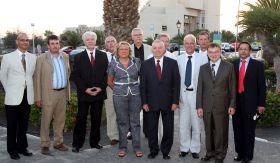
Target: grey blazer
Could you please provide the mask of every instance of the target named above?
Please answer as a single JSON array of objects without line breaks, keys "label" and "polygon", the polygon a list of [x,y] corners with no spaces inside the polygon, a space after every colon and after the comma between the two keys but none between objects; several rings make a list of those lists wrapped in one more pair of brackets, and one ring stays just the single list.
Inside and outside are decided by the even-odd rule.
[{"label": "grey blazer", "polygon": [[138,58],[133,57],[130,61],[129,65],[126,69],[119,61],[119,59],[113,60],[109,64],[107,72],[114,77],[114,84],[113,91],[113,95],[118,96],[127,96],[130,92],[132,95],[136,95],[140,94],[139,81],[140,63],[140,59]]},{"label": "grey blazer", "polygon": [[210,112],[212,111],[222,113],[227,112],[229,107],[231,107],[235,108],[236,104],[236,79],[233,65],[230,63],[221,60],[220,66],[219,66],[217,74],[214,81],[211,71],[210,64],[208,63],[202,65],[200,69],[198,81],[197,90],[196,108],[203,108],[204,112]]}]

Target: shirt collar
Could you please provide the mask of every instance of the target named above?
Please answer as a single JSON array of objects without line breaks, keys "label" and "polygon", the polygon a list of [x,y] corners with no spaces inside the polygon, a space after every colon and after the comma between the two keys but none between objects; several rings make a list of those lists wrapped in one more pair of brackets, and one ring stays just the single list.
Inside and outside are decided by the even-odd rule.
[{"label": "shirt collar", "polygon": [[[246,63],[249,63],[250,57],[248,57],[245,59]],[[242,59],[240,57],[240,62],[242,62]]]},{"label": "shirt collar", "polygon": [[95,47],[93,51],[88,50],[90,49],[86,49],[86,50],[89,56],[91,51],[92,53],[93,52],[94,55],[95,53]]},{"label": "shirt collar", "polygon": [[[62,54],[60,52],[58,55],[58,58],[62,58]],[[53,59],[54,59],[53,53],[50,52],[51,56],[50,54],[52,60]]]},{"label": "shirt collar", "polygon": [[163,61],[164,56],[163,55],[160,59],[158,59],[154,57],[155,62],[157,63],[157,60],[160,60],[160,63],[164,62]]},{"label": "shirt collar", "polygon": [[220,63],[221,63],[221,59],[220,58],[214,63],[210,60],[210,65],[211,67],[213,63],[214,65],[215,63],[215,67],[219,67]]},{"label": "shirt collar", "polygon": [[26,56],[27,52],[26,50],[24,53],[22,52],[18,49],[16,50],[20,57],[21,56],[23,55],[21,54],[25,54]]}]

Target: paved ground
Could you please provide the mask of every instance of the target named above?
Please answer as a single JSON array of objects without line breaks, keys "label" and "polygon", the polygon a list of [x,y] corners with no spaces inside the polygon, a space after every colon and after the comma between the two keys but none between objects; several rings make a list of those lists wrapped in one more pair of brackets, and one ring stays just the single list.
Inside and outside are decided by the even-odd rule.
[{"label": "paved ground", "polygon": [[[51,149],[54,155],[55,156],[45,156],[40,153],[39,142],[39,138],[34,136],[28,135],[29,149],[33,152],[34,156],[30,157],[26,157],[22,156],[20,161],[14,161],[10,159],[6,151],[6,130],[4,127],[0,127],[0,162],[28,162],[49,163],[60,162],[58,163],[77,162],[82,163],[87,162],[106,163],[110,162],[119,163],[117,162],[126,163],[147,163],[152,162],[156,163],[169,162],[189,162],[193,163],[198,162],[202,162],[199,160],[195,160],[189,155],[185,158],[182,159],[178,157],[179,148],[178,127],[178,112],[176,112],[175,117],[175,121],[174,142],[172,150],[170,154],[172,158],[168,161],[163,160],[161,154],[156,157],[156,159],[152,160],[146,159],[149,152],[147,144],[147,140],[142,136],[142,147],[145,155],[141,158],[136,158],[131,148],[131,142],[129,142],[129,150],[127,156],[123,158],[119,158],[116,156],[117,150],[117,146],[105,145],[110,143],[109,142],[105,131],[103,131],[101,144],[106,146],[101,150],[92,149],[88,149],[88,145],[85,146],[80,153],[76,154],[71,152],[71,150],[67,152],[61,152]],[[256,138],[255,151],[255,157],[252,163],[279,163],[280,157],[280,128],[258,128],[256,136],[259,136]],[[229,137],[229,142],[228,153],[224,163],[231,163],[233,158],[235,154],[234,149],[233,138],[233,134],[231,125],[230,124]],[[201,156],[205,155],[204,138],[204,133],[202,133],[202,149],[200,155]],[[67,145],[71,146],[71,135],[66,135],[66,141]],[[104,126],[101,130],[105,130]],[[88,141],[85,142],[88,144]]]}]

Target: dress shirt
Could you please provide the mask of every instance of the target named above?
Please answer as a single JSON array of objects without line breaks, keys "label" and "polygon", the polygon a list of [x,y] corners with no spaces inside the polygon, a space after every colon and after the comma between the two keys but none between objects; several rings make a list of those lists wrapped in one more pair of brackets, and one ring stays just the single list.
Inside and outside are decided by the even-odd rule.
[{"label": "dress shirt", "polygon": [[[244,76],[246,73],[247,68],[250,58],[251,57],[248,57],[244,60],[246,61],[245,64],[245,69]],[[242,59],[240,58],[239,70],[240,70],[242,63]]]},{"label": "dress shirt", "polygon": [[134,53],[136,58],[140,58],[141,62],[143,62],[145,58],[144,57],[144,48],[143,44],[139,47],[141,48],[137,48],[135,44],[134,47]]},{"label": "dress shirt", "polygon": [[66,70],[66,66],[65,66],[63,58],[61,54],[60,53],[56,59],[53,55],[52,53],[51,55],[51,59],[53,66],[53,89],[61,89],[66,87],[67,83]]},{"label": "dress shirt", "polygon": [[106,53],[107,55],[108,62],[109,64],[112,60],[113,59],[111,58],[116,59],[114,54],[113,56],[112,53],[107,51]]},{"label": "dress shirt", "polygon": [[192,71],[191,84],[188,88],[190,89],[194,87],[194,83],[193,85],[194,81],[194,77],[195,69],[195,53],[197,52],[192,53],[194,54],[189,54],[185,53],[185,60],[186,66],[189,59],[188,56],[192,56],[191,60],[192,64]]},{"label": "dress shirt", "polygon": [[91,60],[91,56],[90,52],[93,52],[93,57],[95,61],[95,47],[93,51],[91,51],[88,49],[86,49],[90,62]]},{"label": "dress shirt", "polygon": [[154,57],[155,65],[156,68],[157,64],[157,60],[160,60],[159,64],[160,64],[161,69],[161,73],[163,69],[163,56],[159,59],[158,59]]},{"label": "dress shirt", "polygon": [[210,67],[212,70],[212,64],[215,64],[214,68],[213,66],[215,72],[215,76],[217,76],[218,69],[221,62],[221,59],[218,59],[215,63],[211,61],[210,62]]},{"label": "dress shirt", "polygon": [[22,59],[22,54],[25,54],[25,58],[26,68],[27,70],[28,64],[27,51],[24,53],[22,53],[18,48],[17,50],[18,55],[19,53],[20,59],[21,61]]}]

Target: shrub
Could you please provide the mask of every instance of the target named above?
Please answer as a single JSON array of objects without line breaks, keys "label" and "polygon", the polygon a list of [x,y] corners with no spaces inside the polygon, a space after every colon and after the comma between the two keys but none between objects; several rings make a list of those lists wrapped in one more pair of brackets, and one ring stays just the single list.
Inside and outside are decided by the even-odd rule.
[{"label": "shrub", "polygon": [[270,91],[268,91],[267,94],[266,102],[267,102],[266,110],[263,116],[257,121],[257,125],[264,126],[279,126],[280,124],[280,94],[274,93]]}]

